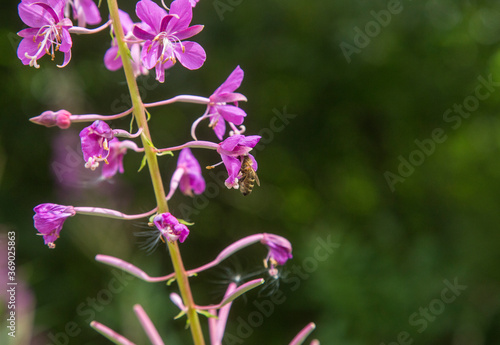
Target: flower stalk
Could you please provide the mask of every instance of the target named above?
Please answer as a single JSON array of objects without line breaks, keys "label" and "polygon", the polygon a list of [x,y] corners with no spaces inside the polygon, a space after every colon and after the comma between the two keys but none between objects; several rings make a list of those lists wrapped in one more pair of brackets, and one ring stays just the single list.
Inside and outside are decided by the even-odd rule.
[{"label": "flower stalk", "polygon": [[[157,157],[153,147],[148,143],[152,143],[146,116],[145,109],[139,91],[130,59],[123,58],[123,67],[134,110],[133,113],[138,127],[143,129],[141,136],[142,143],[145,150],[145,155],[151,178],[158,208],[158,213],[165,213],[169,211],[165,192],[158,165]],[[201,345],[205,343],[198,315],[196,311],[188,279],[188,275],[184,267],[177,242],[167,242],[171,258],[175,273],[175,276],[184,304],[187,308],[187,314],[193,339],[195,345]],[[122,26],[120,22],[117,0],[108,0],[108,4],[110,15],[112,20],[120,56],[124,57],[129,56],[129,50],[125,41],[125,37]]]}]

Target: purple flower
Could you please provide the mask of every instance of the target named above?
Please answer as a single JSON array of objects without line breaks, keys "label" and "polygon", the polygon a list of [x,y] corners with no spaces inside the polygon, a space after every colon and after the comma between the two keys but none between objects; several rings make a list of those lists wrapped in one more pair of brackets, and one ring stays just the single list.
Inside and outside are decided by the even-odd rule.
[{"label": "purple flower", "polygon": [[168,12],[150,0],[142,0],[137,3],[136,10],[136,14],[143,22],[134,26],[133,33],[135,37],[145,40],[141,55],[142,62],[147,69],[156,68],[156,79],[160,82],[164,82],[165,74],[165,69],[169,68],[175,64],[177,60],[185,67],[191,70],[200,68],[203,64],[206,58],[205,50],[197,43],[189,41],[181,41],[197,34],[203,29],[203,25],[196,25],[189,27],[192,17],[192,8],[189,0],[177,0],[173,1]]},{"label": "purple flower", "polygon": [[[138,43],[127,43],[130,52],[133,71],[135,77],[148,74],[148,70],[142,64],[140,57],[141,48],[142,44]],[[108,70],[115,71],[123,67],[122,59],[118,53],[118,46],[115,38],[112,42],[110,48],[105,52],[104,61],[105,66]],[[119,16],[126,40],[136,40],[132,32],[134,24],[130,17],[126,12],[119,10]]]},{"label": "purple flower", "polygon": [[196,5],[199,1],[200,0],[189,0],[192,7],[195,7]]},{"label": "purple flower", "polygon": [[65,206],[48,203],[38,205],[34,208],[35,214],[33,218],[34,220],[34,226],[43,237],[45,243],[51,249],[55,248],[54,242],[58,238],[64,222],[67,218],[76,214],[75,209],[71,206]]},{"label": "purple flower", "polygon": [[107,159],[110,151],[109,143],[114,137],[112,130],[106,122],[98,120],[96,120],[92,125],[85,128],[80,132],[81,144],[83,155],[85,162],[85,167],[94,170],[98,167],[100,161],[104,161],[108,163]]},{"label": "purple flower", "polygon": [[66,4],[65,9],[65,13],[66,17],[69,17],[69,11],[72,6],[72,10],[73,18],[77,20],[80,27],[85,27],[87,23],[91,25],[98,24],[101,22],[101,17],[97,5],[91,0],[65,0]]},{"label": "purple flower", "polygon": [[277,265],[284,265],[287,260],[292,258],[292,246],[288,240],[280,236],[266,233],[261,241],[265,245],[269,248],[269,252],[265,260],[271,263],[271,268]]},{"label": "purple flower", "polygon": [[67,65],[71,58],[71,52],[72,42],[69,30],[72,26],[71,20],[64,17],[64,8],[65,4],[64,0],[23,0],[18,7],[19,15],[23,22],[30,27],[20,31],[17,34],[23,38],[18,47],[17,54],[19,59],[26,65],[39,68],[37,61],[46,54],[50,55],[53,60],[55,57],[55,52],[59,50],[64,53],[64,59],[63,64],[57,66],[62,67]]},{"label": "purple flower", "polygon": [[[245,101],[247,100],[245,96],[239,93],[233,92],[240,86],[244,76],[243,70],[238,65],[222,85],[209,97],[210,101],[208,108],[208,115],[210,118],[210,122],[209,126],[213,128],[215,133],[220,140],[222,140],[226,129],[225,121],[231,122],[237,125],[241,125],[247,114],[243,110],[238,107],[238,101]],[[234,105],[228,104],[226,103],[234,103]]]},{"label": "purple flower", "polygon": [[189,230],[186,225],[182,224],[173,216],[169,213],[163,213],[154,217],[153,222],[158,229],[161,233],[161,234],[167,241],[174,242],[178,239],[182,244],[189,234]]},{"label": "purple flower", "polygon": [[180,187],[181,192],[186,195],[193,197],[193,192],[198,195],[204,192],[205,188],[205,181],[202,175],[201,167],[189,148],[183,148],[180,152],[176,170],[173,175],[171,181],[169,194],[167,197],[167,201],[171,198],[177,187]]},{"label": "purple flower", "polygon": [[227,188],[239,188],[238,180],[240,177],[240,173],[243,157],[248,155],[252,161],[252,168],[256,171],[258,166],[254,157],[249,153],[256,145],[259,141],[261,137],[256,135],[250,136],[238,135],[234,135],[221,142],[218,146],[217,151],[221,156],[223,162],[228,172],[229,177],[226,179],[225,184]]},{"label": "purple flower", "polygon": [[40,115],[29,119],[31,122],[48,127],[58,126],[59,128],[64,129],[69,128],[71,124],[71,116],[72,114],[65,110],[60,110],[55,112],[51,111],[45,111]]}]

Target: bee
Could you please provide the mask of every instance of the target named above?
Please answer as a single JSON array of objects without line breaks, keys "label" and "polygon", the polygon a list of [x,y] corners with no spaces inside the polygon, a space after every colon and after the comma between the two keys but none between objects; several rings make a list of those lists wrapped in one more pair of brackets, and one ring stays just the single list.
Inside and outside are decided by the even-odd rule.
[{"label": "bee", "polygon": [[239,180],[239,188],[241,192],[244,196],[249,195],[252,191],[256,182],[260,187],[260,182],[258,177],[255,171],[252,167],[252,159],[248,156],[244,156],[243,159],[240,171],[241,178]]}]

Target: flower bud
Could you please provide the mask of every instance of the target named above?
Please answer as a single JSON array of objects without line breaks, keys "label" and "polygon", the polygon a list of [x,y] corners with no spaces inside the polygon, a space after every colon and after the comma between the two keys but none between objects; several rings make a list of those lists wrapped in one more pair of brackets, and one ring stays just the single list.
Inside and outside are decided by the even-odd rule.
[{"label": "flower bud", "polygon": [[55,112],[51,111],[44,111],[41,115],[34,117],[30,118],[31,122],[48,127],[58,126],[59,128],[64,129],[69,128],[71,124],[71,113],[63,109]]}]

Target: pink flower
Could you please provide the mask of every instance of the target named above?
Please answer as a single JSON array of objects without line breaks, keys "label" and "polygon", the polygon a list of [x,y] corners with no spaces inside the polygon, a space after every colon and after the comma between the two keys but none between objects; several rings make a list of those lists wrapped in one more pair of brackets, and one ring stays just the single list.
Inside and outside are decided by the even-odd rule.
[{"label": "pink flower", "polygon": [[178,186],[184,195],[193,196],[193,192],[199,195],[205,190],[205,181],[202,175],[201,167],[189,148],[183,148],[180,152],[176,170],[172,176],[169,193],[167,197],[168,201],[172,196],[177,188]]},{"label": "pink flower", "polygon": [[153,222],[160,232],[162,237],[168,241],[173,242],[179,240],[182,244],[189,234],[189,230],[186,225],[182,224],[173,216],[169,213],[163,213],[154,217]]},{"label": "pink flower", "polygon": [[43,237],[45,244],[49,246],[52,249],[56,247],[54,243],[57,239],[65,221],[67,218],[76,214],[75,209],[71,206],[65,206],[48,203],[38,205],[34,209],[35,213],[34,217],[34,225],[35,227]]},{"label": "pink flower", "polygon": [[[243,110],[238,107],[238,101],[245,101],[247,100],[245,96],[239,93],[233,92],[240,86],[244,76],[243,70],[238,65],[222,85],[221,84],[209,98],[210,100],[208,111],[210,122],[209,126],[213,128],[215,133],[220,140],[222,140],[226,129],[225,121],[231,122],[237,125],[241,125],[243,122],[247,114]],[[229,103],[234,103],[234,105],[228,104]]]},{"label": "pink flower", "polygon": [[66,3],[65,12],[66,17],[69,17],[69,12],[72,7],[73,18],[77,20],[80,27],[85,27],[87,23],[91,25],[98,24],[101,22],[101,17],[97,5],[91,0],[65,0]]},{"label": "pink flower", "polygon": [[203,64],[206,58],[206,54],[204,50],[198,43],[189,41],[181,41],[195,35],[203,29],[203,25],[196,25],[189,27],[192,17],[192,8],[189,0],[177,0],[173,1],[168,12],[150,0],[142,0],[137,3],[136,10],[136,14],[143,22],[134,26],[133,33],[135,37],[145,40],[141,55],[142,62],[147,69],[155,68],[156,72],[156,79],[160,82],[164,82],[165,73],[165,69],[172,67],[178,60],[185,67],[191,70],[200,68]]},{"label": "pink flower", "polygon": [[40,115],[29,119],[31,122],[49,127],[57,126],[62,129],[70,128],[71,123],[71,116],[72,114],[65,110],[60,110],[55,112],[51,111],[45,111]]},{"label": "pink flower", "polygon": [[18,7],[19,15],[23,22],[30,27],[20,31],[17,34],[23,38],[18,47],[17,54],[19,59],[25,64],[39,69],[37,61],[46,54],[50,55],[53,60],[55,57],[55,52],[59,50],[64,53],[64,62],[58,67],[63,67],[67,65],[71,58],[71,52],[72,42],[69,30],[72,26],[71,20],[64,17],[64,8],[65,4],[64,0],[23,0]]},{"label": "pink flower", "polygon": [[99,166],[99,162],[103,161],[108,164],[107,159],[110,152],[109,143],[114,137],[113,132],[107,123],[97,119],[92,125],[85,128],[80,132],[81,144],[83,155],[85,162],[85,167],[94,170]]},{"label": "pink flower", "polygon": [[218,145],[217,152],[220,154],[229,176],[225,182],[226,188],[238,188],[239,186],[238,181],[242,163],[244,156],[248,156],[252,161],[252,168],[256,171],[258,167],[255,158],[249,153],[257,144],[261,137],[256,135],[251,136],[237,135],[233,135],[222,142]]}]

